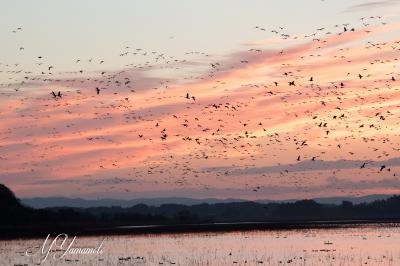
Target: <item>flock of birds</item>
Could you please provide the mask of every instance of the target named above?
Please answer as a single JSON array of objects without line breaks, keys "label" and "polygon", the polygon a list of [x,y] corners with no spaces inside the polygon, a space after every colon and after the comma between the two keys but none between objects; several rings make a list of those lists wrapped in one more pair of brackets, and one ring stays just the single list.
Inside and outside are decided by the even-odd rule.
[{"label": "flock of birds", "polygon": [[[266,48],[261,45],[217,60],[218,56],[199,51],[187,51],[179,58],[160,52],[125,45],[117,57],[125,63],[120,71],[106,70],[106,59],[78,58],[72,60],[76,70],[69,72],[57,71],[57,66],[41,55],[33,59],[36,68],[26,69],[23,64],[0,62],[1,88],[0,165],[2,178],[15,177],[16,186],[27,182],[32,186],[59,189],[66,186],[79,193],[115,192],[138,193],[142,191],[171,191],[180,190],[187,196],[200,190],[203,195],[212,196],[246,195],[250,197],[272,197],[295,194],[306,196],[322,193],[360,195],[373,189],[398,189],[400,185],[396,173],[400,148],[399,123],[400,94],[399,89],[398,59],[400,52],[400,40],[378,42],[368,38],[379,34],[380,29],[388,26],[379,15],[360,18],[360,25],[341,24],[319,28],[309,34],[293,35],[284,26],[269,30],[262,26],[255,26],[253,30],[284,40],[287,44],[275,49]],[[10,32],[17,35],[23,34],[24,28],[18,27]],[[95,72],[85,70],[86,64],[102,70]],[[17,52],[24,52],[26,47],[16,47]],[[353,40],[364,43],[354,45]]]}]

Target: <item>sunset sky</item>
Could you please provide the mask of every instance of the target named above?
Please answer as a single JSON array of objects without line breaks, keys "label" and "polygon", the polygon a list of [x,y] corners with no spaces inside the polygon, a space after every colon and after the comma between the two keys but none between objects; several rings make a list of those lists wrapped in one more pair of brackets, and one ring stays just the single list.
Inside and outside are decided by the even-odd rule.
[{"label": "sunset sky", "polygon": [[[400,19],[398,15],[400,0],[368,1],[321,0],[285,1],[31,1],[0,1],[0,182],[8,186],[20,197],[60,196],[90,198],[114,198],[165,197],[277,199],[400,193]],[[62,95],[54,97],[52,91]]]}]

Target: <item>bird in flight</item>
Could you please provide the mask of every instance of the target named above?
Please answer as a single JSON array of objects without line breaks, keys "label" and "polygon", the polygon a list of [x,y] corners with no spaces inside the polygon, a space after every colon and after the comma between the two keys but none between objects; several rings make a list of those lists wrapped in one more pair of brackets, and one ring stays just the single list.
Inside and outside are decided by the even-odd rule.
[{"label": "bird in flight", "polygon": [[51,93],[54,98],[58,98],[57,97],[61,98],[62,96],[61,92],[59,90],[58,93],[55,93],[53,90]]}]

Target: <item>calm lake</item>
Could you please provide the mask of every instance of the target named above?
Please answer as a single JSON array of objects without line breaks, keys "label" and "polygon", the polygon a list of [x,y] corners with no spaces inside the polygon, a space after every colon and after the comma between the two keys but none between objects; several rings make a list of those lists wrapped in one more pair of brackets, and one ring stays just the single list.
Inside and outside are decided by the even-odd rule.
[{"label": "calm lake", "polygon": [[[354,226],[343,228],[263,231],[255,231],[216,233],[199,233],[148,235],[77,237],[73,245],[75,247],[96,247],[104,240],[102,254],[67,254],[60,259],[53,259],[53,255],[60,256],[62,251],[53,250],[45,261],[39,264],[42,254],[32,254],[42,247],[46,236],[40,239],[1,241],[0,246],[1,253],[0,258],[0,265],[182,265],[186,266],[195,265],[328,265],[400,265],[400,227],[396,225],[376,225]],[[69,236],[65,243],[69,243],[74,236]],[[25,252],[29,249],[28,256]]]}]

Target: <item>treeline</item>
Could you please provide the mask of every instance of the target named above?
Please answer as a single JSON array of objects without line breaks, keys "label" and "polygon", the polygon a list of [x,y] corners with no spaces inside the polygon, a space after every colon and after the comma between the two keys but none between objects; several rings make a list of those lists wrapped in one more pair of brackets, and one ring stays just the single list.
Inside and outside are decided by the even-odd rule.
[{"label": "treeline", "polygon": [[[272,203],[264,204],[252,202],[223,203],[217,204],[207,204],[207,203],[189,206],[174,204],[165,204],[157,207],[140,204],[129,208],[113,207],[101,207],[81,209],[75,209],[76,211],[93,215],[97,217],[101,220],[113,217],[124,217],[132,214],[143,215],[150,215],[153,217],[163,217],[165,221],[173,223],[187,223],[196,222],[200,223],[209,222],[250,222],[304,220],[341,220],[345,219],[352,220],[362,220],[369,219],[373,220],[386,219],[400,219],[400,196],[394,196],[384,200],[378,200],[371,203],[352,204],[350,201],[343,201],[340,205],[328,204],[320,204],[312,200],[302,200],[291,203]],[[58,208],[48,209],[49,210],[59,210]]]},{"label": "treeline", "polygon": [[327,204],[320,204],[312,200],[303,200],[292,203],[272,203],[264,204],[252,202],[246,202],[211,204],[201,204],[189,206],[174,204],[165,204],[157,207],[140,204],[127,208],[115,207],[74,208],[62,207],[39,209],[34,209],[22,205],[12,192],[5,185],[0,185],[0,206],[1,210],[0,229],[0,234],[11,234],[18,232],[22,235],[28,235],[36,232],[71,231],[79,232],[88,228],[97,228],[140,225],[169,225],[222,222],[273,222],[333,220],[400,220],[400,196],[394,196],[384,200],[378,200],[371,203],[354,204],[346,201],[339,205]]}]

